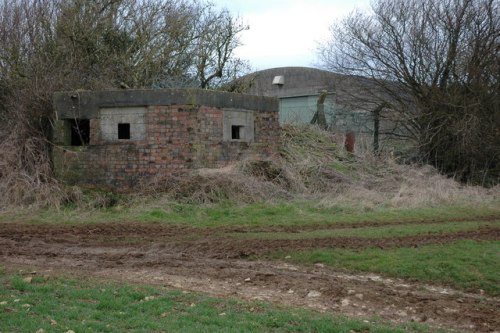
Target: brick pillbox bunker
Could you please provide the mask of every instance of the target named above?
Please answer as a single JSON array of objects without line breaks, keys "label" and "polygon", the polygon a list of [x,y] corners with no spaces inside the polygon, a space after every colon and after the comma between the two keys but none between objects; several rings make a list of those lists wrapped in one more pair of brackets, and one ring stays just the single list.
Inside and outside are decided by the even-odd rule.
[{"label": "brick pillbox bunker", "polygon": [[129,190],[141,181],[159,175],[177,174],[200,168],[220,168],[236,161],[248,158],[259,159],[269,159],[278,153],[280,132],[278,113],[278,102],[276,98],[194,89],[170,89],[166,90],[135,90],[59,92],[54,94],[53,103],[57,118],[53,138],[54,146],[52,154],[55,172],[58,178],[69,184],[76,184],[124,190]]}]

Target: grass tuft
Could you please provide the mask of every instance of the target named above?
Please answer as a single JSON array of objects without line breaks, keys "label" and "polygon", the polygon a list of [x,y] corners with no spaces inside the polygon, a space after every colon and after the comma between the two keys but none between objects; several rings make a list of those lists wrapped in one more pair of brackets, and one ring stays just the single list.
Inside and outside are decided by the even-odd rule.
[{"label": "grass tuft", "polygon": [[13,289],[18,291],[23,292],[29,289],[30,289],[30,287],[29,283],[25,281],[21,278],[17,276],[13,276],[11,280],[11,285]]}]

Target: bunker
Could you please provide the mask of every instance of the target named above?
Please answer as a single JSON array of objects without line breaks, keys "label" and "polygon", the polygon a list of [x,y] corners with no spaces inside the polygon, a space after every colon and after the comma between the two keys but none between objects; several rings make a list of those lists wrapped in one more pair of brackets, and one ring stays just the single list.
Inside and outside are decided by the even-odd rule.
[{"label": "bunker", "polygon": [[182,173],[199,168],[219,168],[244,159],[270,159],[278,153],[280,132],[278,116],[279,104],[277,98],[195,89],[168,89],[160,90],[73,91],[54,93],[53,102],[57,120],[53,137],[54,146],[52,154],[55,172],[58,178],[69,184],[76,184],[125,190],[129,190],[139,183],[157,176]]}]

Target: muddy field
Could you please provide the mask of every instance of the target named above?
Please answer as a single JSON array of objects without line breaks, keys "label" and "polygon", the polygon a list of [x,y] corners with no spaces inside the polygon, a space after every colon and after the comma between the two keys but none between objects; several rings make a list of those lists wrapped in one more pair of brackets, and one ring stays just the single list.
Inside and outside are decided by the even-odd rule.
[{"label": "muddy field", "polygon": [[[254,259],[277,250],[340,247],[346,248],[418,246],[424,244],[444,243],[462,239],[487,240],[500,240],[500,229],[494,226],[463,232],[380,239],[349,237],[337,237],[296,240],[271,240],[235,238],[234,233],[263,232],[297,232],[331,228],[370,227],[391,224],[403,224],[409,222],[369,223],[326,226],[255,228],[236,227],[220,228],[198,228],[132,223],[82,225],[36,225],[8,223],[0,225],[0,262],[3,266],[36,270],[38,274],[84,274],[92,277],[154,284],[207,293],[211,295],[263,300],[278,303],[305,307],[324,312],[338,313],[365,318],[375,315],[398,322],[424,322],[432,326],[461,329],[477,332],[500,332],[500,299],[479,293],[467,293],[446,288],[397,279],[389,279],[374,275],[354,275],[333,270],[322,265],[306,266],[292,265],[284,258],[280,261],[266,261]],[[447,222],[433,220],[410,223],[432,223]],[[484,221],[500,219],[493,216],[483,218]]]}]

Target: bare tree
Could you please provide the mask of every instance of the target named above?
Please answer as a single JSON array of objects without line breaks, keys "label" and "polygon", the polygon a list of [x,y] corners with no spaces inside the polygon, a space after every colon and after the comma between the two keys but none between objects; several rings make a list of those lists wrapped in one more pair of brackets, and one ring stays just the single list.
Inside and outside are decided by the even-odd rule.
[{"label": "bare tree", "polygon": [[372,6],[372,13],[354,12],[340,23],[331,27],[331,39],[319,48],[320,61],[325,68],[346,74],[368,77],[373,83],[370,97],[389,108],[404,128],[400,133],[415,141],[419,149],[419,157],[424,161],[434,164],[443,171],[468,181],[483,182],[488,178],[494,182],[499,182],[499,133],[500,49],[500,6],[497,0],[376,0]]},{"label": "bare tree", "polygon": [[[246,64],[239,59],[234,59],[233,54],[234,50],[240,45],[238,37],[239,33],[249,28],[238,19],[233,18],[227,10],[218,12],[210,8],[200,15],[202,16],[199,22],[195,29],[198,33],[199,37],[194,49],[195,74],[197,79],[200,83],[200,87],[207,88],[214,82],[217,84],[224,83],[224,78],[228,76],[231,80],[235,78],[230,71],[243,69]],[[226,67],[229,62],[231,67]]]}]

